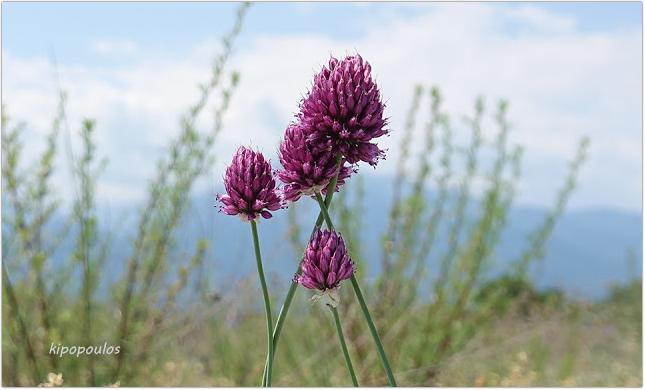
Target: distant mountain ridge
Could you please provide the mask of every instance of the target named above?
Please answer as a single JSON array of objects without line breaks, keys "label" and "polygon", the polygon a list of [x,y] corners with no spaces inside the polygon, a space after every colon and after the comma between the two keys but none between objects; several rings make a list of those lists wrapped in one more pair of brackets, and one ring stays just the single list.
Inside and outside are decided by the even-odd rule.
[{"label": "distant mountain ridge", "polygon": [[[642,274],[641,214],[607,209],[590,209],[565,213],[558,221],[546,247],[546,257],[531,270],[532,278],[539,288],[558,287],[571,296],[588,299],[598,299],[605,295],[612,284],[623,283]],[[232,285],[237,278],[255,272],[249,226],[238,219],[217,213],[215,197],[210,194],[199,194],[190,199],[189,209],[175,235],[174,250],[178,253],[191,254],[198,238],[209,239],[210,247],[204,268],[217,289],[222,290]],[[365,176],[364,218],[362,234],[363,262],[360,266],[371,279],[378,273],[380,265],[380,242],[387,223],[387,214],[391,201],[391,185],[385,183],[385,178]],[[288,221],[286,211],[277,211],[271,220],[262,220],[259,224],[260,237],[266,269],[270,276],[286,282],[295,270],[297,259],[287,239]],[[526,245],[526,235],[541,224],[547,209],[517,206],[508,211],[508,224],[501,235],[498,246],[492,255],[489,276],[497,273],[518,257]],[[112,248],[107,263],[110,279],[116,279],[125,269],[138,216],[136,206],[119,209],[102,206],[99,213],[102,221],[109,220],[109,225],[102,228],[113,231]],[[304,198],[297,203],[302,216],[302,235],[308,234],[317,213],[317,206],[313,200]],[[431,252],[428,268],[431,275],[436,267],[436,262],[445,248],[447,234],[440,229]],[[477,203],[472,203],[467,209],[467,220],[477,217]],[[369,191],[373,188],[387,190]],[[429,200],[434,197],[430,191]]]}]

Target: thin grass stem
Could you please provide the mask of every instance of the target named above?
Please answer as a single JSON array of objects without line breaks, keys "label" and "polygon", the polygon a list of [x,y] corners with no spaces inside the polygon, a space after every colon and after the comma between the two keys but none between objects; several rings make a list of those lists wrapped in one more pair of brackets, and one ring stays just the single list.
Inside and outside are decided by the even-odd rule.
[{"label": "thin grass stem", "polygon": [[17,320],[19,330],[23,339],[22,341],[25,343],[27,355],[31,363],[33,371],[33,376],[35,383],[39,383],[41,376],[38,363],[33,345],[27,326],[26,322],[19,310],[20,306],[18,302],[14,288],[9,277],[7,269],[4,262],[1,262],[3,282],[3,287],[8,298],[9,305],[13,312],[13,314]]}]

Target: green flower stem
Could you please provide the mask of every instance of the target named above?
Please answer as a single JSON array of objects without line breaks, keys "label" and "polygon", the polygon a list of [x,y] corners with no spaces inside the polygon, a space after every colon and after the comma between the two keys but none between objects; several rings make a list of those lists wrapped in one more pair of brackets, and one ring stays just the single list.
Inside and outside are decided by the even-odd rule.
[{"label": "green flower stem", "polygon": [[390,386],[395,387],[397,386],[394,376],[387,357],[384,350],[383,346],[364,299],[357,280],[353,274],[350,280],[362,310],[370,331],[386,373]]},{"label": "green flower stem", "polygon": [[[284,302],[278,316],[275,328],[273,332],[273,344],[277,349],[278,340],[292,301],[296,291],[298,284],[294,282],[292,282],[288,291]],[[327,187],[326,195],[324,203],[328,208],[331,203],[338,178],[343,161],[341,155],[336,156],[337,170],[336,174],[332,179]],[[324,218],[322,211],[320,211],[310,236],[311,237],[317,228],[321,228]],[[263,379],[263,385],[266,383],[268,363],[268,358],[264,368]],[[300,263],[298,263],[298,267],[296,273],[300,274]]]},{"label": "green flower stem", "polygon": [[336,327],[339,339],[342,349],[346,364],[354,387],[358,387],[359,386],[353,367],[347,346],[345,340],[343,333],[341,324],[338,312],[336,308],[330,305],[328,306],[333,314]]},{"label": "green flower stem", "polygon": [[[371,334],[378,351],[381,360],[387,375],[388,381],[391,386],[396,387],[396,382],[390,366],[381,341],[366,304],[358,283],[354,275],[352,275],[351,282],[354,290],[369,328]],[[326,223],[329,229],[335,230],[334,226],[328,211],[327,207],[320,194],[321,193],[316,193],[316,200],[317,200]]]},{"label": "green flower stem", "polygon": [[263,378],[263,384],[266,384],[267,388],[271,386],[271,377],[273,362],[273,351],[272,330],[273,328],[271,314],[270,300],[264,274],[261,257],[259,241],[256,222],[252,219],[251,224],[251,228],[253,237],[257,267],[263,295],[265,307],[267,327],[267,334],[268,348],[267,359],[266,382]]}]

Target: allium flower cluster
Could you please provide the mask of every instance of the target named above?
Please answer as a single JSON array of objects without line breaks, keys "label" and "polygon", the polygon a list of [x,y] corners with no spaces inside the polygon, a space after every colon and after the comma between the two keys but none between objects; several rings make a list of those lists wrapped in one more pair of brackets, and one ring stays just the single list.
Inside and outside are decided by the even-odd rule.
[{"label": "allium flower cluster", "polygon": [[341,281],[347,279],[351,278],[354,272],[354,267],[353,263],[350,259],[342,236],[334,231],[330,231],[317,229],[314,233],[305,251],[304,257],[301,264],[301,274],[295,277],[296,282],[309,289],[314,289],[324,292],[337,289]]},{"label": "allium flower cluster", "polygon": [[274,211],[283,207],[283,201],[277,188],[270,163],[266,160],[262,154],[245,147],[240,147],[233,157],[231,165],[226,168],[224,183],[227,194],[217,196],[222,205],[219,210],[228,215],[238,215],[243,219],[251,221],[256,219],[260,216],[267,219],[272,217],[270,211]]},{"label": "allium flower cluster", "polygon": [[[266,311],[268,349],[263,384],[270,388],[273,363],[275,334],[272,328],[271,307],[263,269],[256,218],[272,218],[271,212],[286,206],[284,201],[296,201],[302,196],[316,196],[321,208],[321,213],[293,281],[308,289],[317,291],[312,300],[320,300],[331,307],[348,368],[354,385],[358,385],[347,350],[337,310],[340,284],[343,280],[352,279],[363,312],[370,327],[390,384],[397,385],[361,293],[353,277],[355,269],[342,236],[334,230],[326,206],[331,197],[322,200],[319,193],[338,190],[356,169],[357,164],[362,161],[374,166],[385,156],[385,152],[378,147],[374,140],[388,133],[384,109],[379,90],[372,77],[370,64],[357,55],[352,55],[340,60],[332,57],[315,77],[311,90],[302,101],[296,121],[288,126],[279,148],[279,159],[284,169],[275,174],[284,184],[283,188],[277,189],[272,167],[262,154],[245,147],[239,147],[225,173],[224,180],[226,194],[216,197],[221,204],[220,211],[228,215],[237,215],[250,222],[260,283]],[[280,314],[279,323],[290,306],[294,284]],[[326,216],[327,224],[332,230],[320,230],[321,215]]]},{"label": "allium flower cluster", "polygon": [[370,64],[359,55],[351,55],[340,61],[332,57],[329,62],[315,77],[312,89],[301,105],[300,120],[308,132],[308,140],[316,149],[340,153],[349,163],[354,164],[363,161],[375,166],[380,158],[384,158],[384,151],[371,141],[386,134],[387,121],[384,117],[384,104],[382,103],[379,90],[372,77]]},{"label": "allium flower cluster", "polygon": [[384,108],[378,88],[372,78],[370,65],[359,56],[354,54],[340,61],[332,57],[329,62],[316,76],[311,90],[301,104],[296,123],[289,124],[280,147],[280,160],[284,168],[277,176],[285,183],[284,194],[285,200],[296,201],[303,195],[311,195],[319,191],[325,192],[327,186],[336,173],[339,157],[343,161],[335,190],[337,191],[355,170],[351,165],[364,161],[374,166],[385,155],[372,140],[386,134],[386,120],[383,116]]},{"label": "allium flower cluster", "polygon": [[[301,195],[312,195],[316,192],[325,190],[330,181],[336,174],[338,167],[336,156],[329,152],[315,149],[306,142],[307,135],[303,126],[299,123],[292,123],[286,130],[279,152],[280,161],[284,169],[278,173],[279,179],[285,184],[283,191],[285,200],[292,201],[298,200]],[[342,166],[339,175],[336,185],[336,192],[350,175],[350,169],[346,166]]]}]

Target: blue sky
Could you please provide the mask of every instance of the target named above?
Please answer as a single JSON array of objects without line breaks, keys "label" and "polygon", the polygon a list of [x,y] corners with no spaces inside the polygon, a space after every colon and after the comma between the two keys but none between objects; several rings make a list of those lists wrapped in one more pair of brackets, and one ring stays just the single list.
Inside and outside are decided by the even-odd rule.
[{"label": "blue sky", "polygon": [[[217,150],[220,156],[213,176],[203,185],[212,190],[236,144],[250,142],[272,155],[284,129],[315,72],[332,53],[338,56],[358,50],[371,63],[382,87],[393,129],[402,125],[413,84],[440,85],[446,98],[446,108],[457,117],[470,112],[474,98],[482,93],[492,106],[495,99],[508,98],[511,102],[512,140],[526,148],[525,168],[519,195],[519,202],[543,206],[550,204],[578,138],[589,134],[592,144],[590,159],[582,174],[579,191],[573,202],[573,208],[602,207],[641,210],[641,46],[641,2],[622,3],[258,3],[251,6],[231,64],[242,73],[242,81]],[[69,91],[71,124],[88,114],[98,120],[99,146],[110,160],[99,197],[127,202],[141,198],[141,184],[154,168],[154,161],[177,128],[177,117],[196,97],[195,85],[207,77],[209,61],[219,49],[219,38],[232,26],[236,3],[2,3],[3,98],[12,116],[30,123],[29,130],[39,135],[47,131],[56,103],[51,71],[51,54],[55,52],[63,85]],[[391,148],[391,158],[375,171],[363,168],[364,173],[387,175],[393,171],[398,138],[395,131],[384,143]],[[463,132],[457,134],[458,140],[467,141]],[[39,150],[37,140],[31,150]]]},{"label": "blue sky", "polygon": [[[55,49],[59,56],[69,62],[93,63],[94,59],[85,50],[97,39],[108,37],[115,39],[129,39],[149,47],[164,47],[180,53],[189,41],[210,36],[219,36],[227,31],[236,3],[175,2],[153,3],[134,2],[53,3],[4,2],[2,6],[3,16],[3,45],[5,50],[17,55],[38,56]],[[405,17],[419,9],[432,9],[432,4],[367,3],[359,5],[348,3],[256,3],[247,20],[246,36],[261,34],[317,33],[346,38],[359,37],[365,23],[377,23],[384,18],[394,15]],[[497,5],[508,8],[519,7],[529,4],[575,20],[580,31],[602,31],[640,28],[642,23],[641,2],[600,3],[526,3]],[[521,24],[508,23],[506,27],[511,34],[521,29]]]}]

